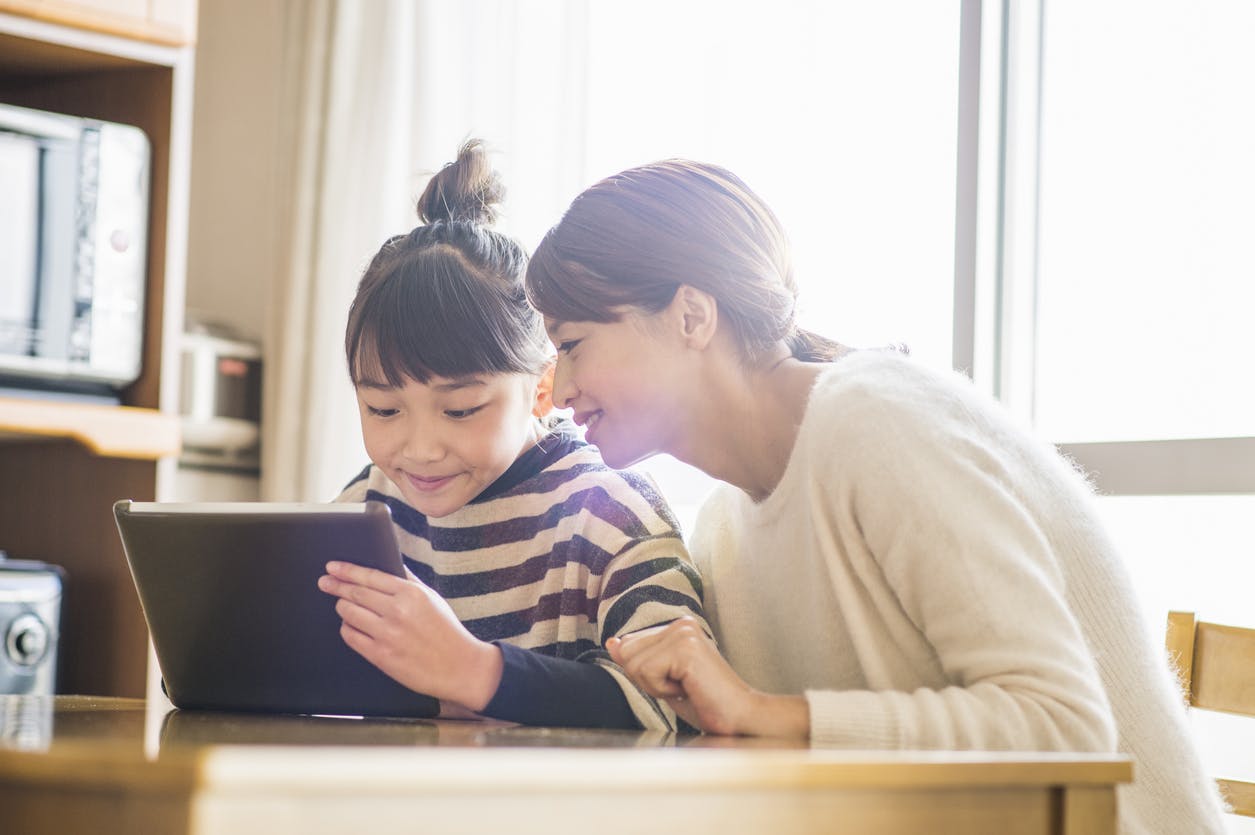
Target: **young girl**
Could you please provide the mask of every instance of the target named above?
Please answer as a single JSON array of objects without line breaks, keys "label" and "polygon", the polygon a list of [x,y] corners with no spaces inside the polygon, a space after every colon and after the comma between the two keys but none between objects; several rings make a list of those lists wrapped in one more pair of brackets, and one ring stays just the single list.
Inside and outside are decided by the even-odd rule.
[{"label": "young girl", "polygon": [[417,206],[422,225],[385,243],[365,271],[349,313],[345,344],[349,371],[357,392],[365,446],[372,462],[342,493],[340,501],[381,501],[390,506],[401,551],[413,576],[406,580],[345,562],[330,563],[319,587],[336,597],[345,642],[388,675],[414,690],[440,698],[447,713],[473,713],[532,724],[674,729],[674,713],[632,685],[604,651],[607,639],[688,616],[703,624],[699,583],[670,510],[646,477],[610,470],[567,420],[549,421],[552,356],[540,316],[527,304],[521,281],[527,258],[518,244],[489,227],[503,190],[479,142],[472,141],[429,183]]},{"label": "young girl", "polygon": [[667,452],[726,482],[704,505],[690,544],[706,583],[706,609],[724,657],[698,621],[683,620],[608,641],[611,654],[640,685],[707,732],[809,737],[814,745],[871,748],[1124,751],[1136,758],[1136,781],[1122,793],[1122,832],[1211,832],[1220,830],[1216,792],[1201,771],[1163,653],[1148,642],[1123,565],[1101,526],[1087,483],[1050,447],[1029,437],[963,377],[933,373],[894,351],[850,351],[795,326],[795,286],[785,237],[774,215],[739,178],[716,166],[677,160],[630,169],[586,189],[542,241],[528,267],[526,286],[558,350],[553,402],[571,409],[610,466],[626,466],[656,452]]}]

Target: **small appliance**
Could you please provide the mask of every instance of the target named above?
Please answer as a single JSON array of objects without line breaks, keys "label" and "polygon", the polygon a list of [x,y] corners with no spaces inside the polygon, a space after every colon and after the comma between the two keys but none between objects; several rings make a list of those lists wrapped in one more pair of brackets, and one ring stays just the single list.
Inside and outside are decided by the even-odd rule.
[{"label": "small appliance", "polygon": [[0,386],[82,392],[117,400],[117,391],[140,375],[146,275],[150,161],[151,153],[147,137],[137,127],[0,104],[0,277]]},{"label": "small appliance", "polygon": [[55,692],[61,599],[63,586],[61,569],[39,561],[7,559],[0,550],[0,642],[0,693],[50,695]]},{"label": "small appliance", "polygon": [[182,440],[181,466],[187,466],[253,472],[259,467],[262,384],[262,352],[258,344],[241,338],[226,325],[191,321],[182,340],[180,401]]}]

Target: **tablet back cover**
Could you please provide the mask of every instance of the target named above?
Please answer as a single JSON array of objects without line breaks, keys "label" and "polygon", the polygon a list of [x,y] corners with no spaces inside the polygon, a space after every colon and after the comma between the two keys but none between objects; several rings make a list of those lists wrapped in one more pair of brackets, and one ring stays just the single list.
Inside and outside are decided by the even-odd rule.
[{"label": "tablet back cover", "polygon": [[355,562],[402,576],[403,570],[388,510],[384,505],[288,504],[167,504],[119,502],[115,506],[115,517],[171,702],[178,708],[309,714],[429,717],[439,713],[439,701],[398,684],[345,645],[339,633],[341,621],[334,609],[336,599],[318,590],[317,581],[329,559]]}]

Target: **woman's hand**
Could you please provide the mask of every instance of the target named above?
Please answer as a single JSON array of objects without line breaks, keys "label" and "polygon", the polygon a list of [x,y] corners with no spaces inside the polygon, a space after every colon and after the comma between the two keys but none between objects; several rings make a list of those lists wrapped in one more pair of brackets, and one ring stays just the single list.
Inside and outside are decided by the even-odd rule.
[{"label": "woman's hand", "polygon": [[475,638],[461,623],[445,600],[411,574],[405,579],[347,562],[329,562],[318,584],[321,590],[340,599],[334,605],[342,620],[341,635],[346,644],[387,675],[415,691],[458,704],[474,712],[481,712],[493,697],[500,682],[503,664],[499,648]]},{"label": "woman's hand", "polygon": [[647,693],[668,703],[682,719],[708,733],[809,737],[809,709],[801,696],[775,696],[754,690],[736,674],[694,618],[683,617],[664,626],[654,627],[607,640],[606,647],[614,661]]}]

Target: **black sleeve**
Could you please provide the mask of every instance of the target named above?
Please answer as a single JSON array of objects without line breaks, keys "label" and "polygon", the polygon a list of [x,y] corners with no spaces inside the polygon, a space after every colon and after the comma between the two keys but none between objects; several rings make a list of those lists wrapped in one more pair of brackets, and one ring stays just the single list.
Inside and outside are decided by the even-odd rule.
[{"label": "black sleeve", "polygon": [[642,727],[629,705],[625,694],[610,673],[596,664],[551,657],[501,642],[495,642],[502,652],[503,668],[501,681],[495,694],[482,713],[490,717],[524,724],[563,727],[590,727],[640,730]]}]

